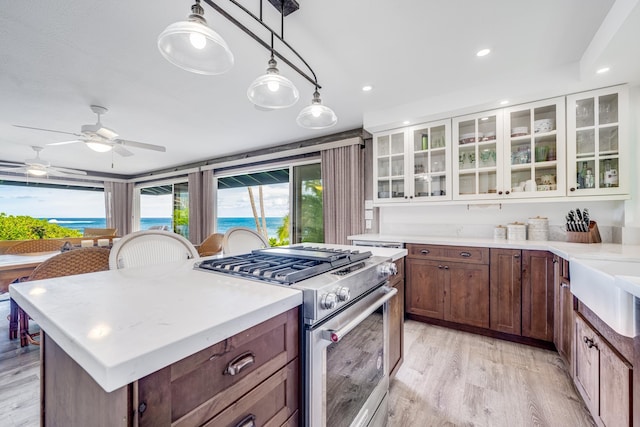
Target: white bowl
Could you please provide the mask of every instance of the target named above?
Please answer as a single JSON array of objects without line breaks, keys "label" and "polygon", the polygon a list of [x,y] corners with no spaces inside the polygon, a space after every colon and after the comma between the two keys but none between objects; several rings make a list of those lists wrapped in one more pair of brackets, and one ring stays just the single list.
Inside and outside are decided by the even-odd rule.
[{"label": "white bowl", "polygon": [[534,133],[547,132],[549,132],[553,130],[554,123],[554,119],[540,119],[542,120],[538,120],[534,121]]},{"label": "white bowl", "polygon": [[512,137],[516,136],[520,136],[527,135],[529,131],[529,128],[527,127],[515,127],[511,129],[511,135]]}]

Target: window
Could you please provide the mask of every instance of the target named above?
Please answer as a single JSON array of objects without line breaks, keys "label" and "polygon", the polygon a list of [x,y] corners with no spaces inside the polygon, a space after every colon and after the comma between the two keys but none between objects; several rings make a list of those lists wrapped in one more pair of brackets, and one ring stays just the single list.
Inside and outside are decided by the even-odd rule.
[{"label": "window", "polygon": [[[323,242],[322,191],[319,162],[310,164],[299,165],[282,168],[216,177],[217,183],[216,206],[216,232],[223,233],[231,227],[241,226],[256,230],[268,238],[272,246],[308,241]],[[293,217],[289,213],[294,212]]]},{"label": "window", "polygon": [[139,187],[139,213],[134,224],[134,229],[141,230],[155,229],[170,230],[188,238],[189,230],[189,209],[188,182],[184,181],[176,181],[168,183],[157,183],[144,187]]}]

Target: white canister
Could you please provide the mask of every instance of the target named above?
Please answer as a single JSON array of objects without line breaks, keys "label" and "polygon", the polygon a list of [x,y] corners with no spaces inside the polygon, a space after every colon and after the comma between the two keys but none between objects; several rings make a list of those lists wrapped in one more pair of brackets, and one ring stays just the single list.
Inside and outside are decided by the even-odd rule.
[{"label": "white canister", "polygon": [[544,241],[548,240],[549,236],[549,229],[548,218],[539,216],[528,219],[528,240],[537,240]]},{"label": "white canister", "polygon": [[507,225],[507,230],[508,240],[521,241],[526,240],[526,224],[522,223],[515,222]]},{"label": "white canister", "polygon": [[499,225],[494,228],[494,239],[499,240],[506,240],[507,238],[507,228],[501,225]]}]

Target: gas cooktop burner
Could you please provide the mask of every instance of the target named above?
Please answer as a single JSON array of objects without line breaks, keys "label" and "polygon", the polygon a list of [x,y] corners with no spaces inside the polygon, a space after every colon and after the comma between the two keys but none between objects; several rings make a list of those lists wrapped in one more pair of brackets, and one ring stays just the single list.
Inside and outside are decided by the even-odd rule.
[{"label": "gas cooktop burner", "polygon": [[283,284],[292,284],[335,269],[339,267],[346,266],[370,257],[371,251],[364,252],[316,247],[295,246],[286,248],[273,248],[254,250],[253,253],[201,261],[195,267],[204,270],[236,275],[256,280],[275,282]]}]

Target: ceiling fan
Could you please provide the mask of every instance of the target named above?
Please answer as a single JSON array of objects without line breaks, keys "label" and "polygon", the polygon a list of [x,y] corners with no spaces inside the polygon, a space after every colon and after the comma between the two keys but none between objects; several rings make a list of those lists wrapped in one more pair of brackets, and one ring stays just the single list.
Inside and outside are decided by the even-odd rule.
[{"label": "ceiling fan", "polygon": [[162,146],[121,139],[116,132],[102,125],[100,120],[100,116],[107,113],[107,108],[91,104],[90,109],[98,116],[96,124],[81,125],[80,133],[69,132],[18,125],[13,125],[22,128],[65,134],[76,136],[78,139],[47,144],[49,146],[63,145],[81,142],[85,144],[94,151],[101,152],[107,152],[112,150],[122,156],[132,156],[134,153],[128,150],[126,147],[138,148],[162,152],[166,152],[166,148]]},{"label": "ceiling fan", "polygon": [[49,162],[40,158],[40,153],[43,149],[43,147],[35,146],[30,147],[36,152],[36,157],[32,159],[26,159],[23,165],[17,165],[9,167],[0,167],[0,172],[10,172],[23,173],[37,177],[41,177],[46,175],[53,176],[65,176],[88,175],[85,171],[52,166]]}]

